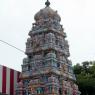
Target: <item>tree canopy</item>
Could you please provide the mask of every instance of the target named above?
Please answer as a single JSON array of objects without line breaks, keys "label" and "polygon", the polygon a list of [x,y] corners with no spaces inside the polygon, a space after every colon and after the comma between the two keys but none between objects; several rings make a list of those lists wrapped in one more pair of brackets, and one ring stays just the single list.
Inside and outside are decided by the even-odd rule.
[{"label": "tree canopy", "polygon": [[91,62],[88,61],[84,61],[86,62],[82,62],[81,64],[77,63],[78,64],[74,65],[73,69],[74,67],[74,72],[76,76],[78,87],[79,85],[79,90],[81,91],[81,95],[95,95],[95,61],[89,61]]}]

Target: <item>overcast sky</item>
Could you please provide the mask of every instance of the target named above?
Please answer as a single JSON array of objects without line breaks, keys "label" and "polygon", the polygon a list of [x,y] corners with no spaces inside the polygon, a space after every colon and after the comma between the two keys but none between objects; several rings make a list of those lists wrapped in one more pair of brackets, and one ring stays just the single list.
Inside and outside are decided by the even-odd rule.
[{"label": "overcast sky", "polygon": [[[71,59],[73,64],[79,63],[88,60],[88,61],[93,60],[95,60],[94,57],[95,59],[95,0],[50,0],[51,4],[51,7],[55,10],[57,10],[62,19],[61,24],[63,24],[64,29],[67,34],[67,38],[65,38],[69,41],[70,49],[70,53],[71,55],[69,59]],[[34,17],[35,13],[39,11],[40,9],[45,7],[44,2],[47,0],[0,0],[0,40],[3,40],[19,48],[20,49],[25,51],[25,43],[28,37],[29,30],[32,28],[32,24],[34,21]],[[5,44],[1,42],[0,43],[0,64],[3,65],[4,65],[17,70],[21,70],[22,59],[27,56],[25,54]]]}]

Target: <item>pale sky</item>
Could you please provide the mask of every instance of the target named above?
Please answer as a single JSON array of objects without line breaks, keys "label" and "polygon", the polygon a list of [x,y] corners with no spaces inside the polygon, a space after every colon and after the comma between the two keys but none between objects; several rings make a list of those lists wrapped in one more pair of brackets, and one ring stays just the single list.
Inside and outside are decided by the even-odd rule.
[{"label": "pale sky", "polygon": [[[88,61],[95,60],[95,0],[50,0],[52,9],[57,10],[62,19],[61,24],[63,24],[64,29],[67,34],[67,38],[65,38],[69,41],[70,49],[70,53],[71,55],[69,59],[71,59],[73,64],[80,63],[84,61]],[[25,43],[28,37],[29,29],[30,31],[32,27],[32,23],[34,23],[34,17],[35,13],[39,11],[40,9],[45,7],[44,2],[47,0],[0,0],[0,40],[3,40],[19,48],[20,49],[25,51]],[[19,51],[5,44],[0,42],[0,64],[3,65],[4,65],[17,70],[21,70],[21,66],[23,58],[27,56],[26,55]]]}]

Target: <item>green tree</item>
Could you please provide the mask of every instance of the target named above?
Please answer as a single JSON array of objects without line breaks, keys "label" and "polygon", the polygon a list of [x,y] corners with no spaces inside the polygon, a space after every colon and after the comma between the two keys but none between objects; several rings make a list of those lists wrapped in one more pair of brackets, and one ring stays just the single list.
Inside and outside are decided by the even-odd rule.
[{"label": "green tree", "polygon": [[82,94],[80,95],[95,95],[95,61],[89,61],[91,62],[86,61],[84,62],[82,62],[80,66],[80,64],[76,64],[74,67],[74,72],[76,76],[78,87],[79,85],[79,90],[80,90]]}]

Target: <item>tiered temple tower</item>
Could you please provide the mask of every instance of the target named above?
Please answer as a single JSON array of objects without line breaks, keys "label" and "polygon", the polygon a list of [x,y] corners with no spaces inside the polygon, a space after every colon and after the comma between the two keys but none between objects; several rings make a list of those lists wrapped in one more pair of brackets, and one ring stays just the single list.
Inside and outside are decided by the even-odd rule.
[{"label": "tiered temple tower", "polygon": [[49,7],[50,3],[48,0],[47,0],[46,5],[46,7],[42,9],[35,15],[34,20],[35,18],[35,23],[33,23],[33,26],[30,32],[29,31],[29,36],[31,36],[27,39],[26,46],[26,52],[27,58],[25,58],[23,59],[22,72],[20,76],[21,80],[22,81],[17,84],[16,95],[80,95],[80,92],[78,91],[78,87],[75,83],[76,79],[72,69],[72,64],[70,60],[67,58],[70,56],[69,51],[69,47],[68,42],[66,39],[65,41],[66,35],[62,26],[60,23],[61,19],[57,12],[58,11],[55,11]]}]

